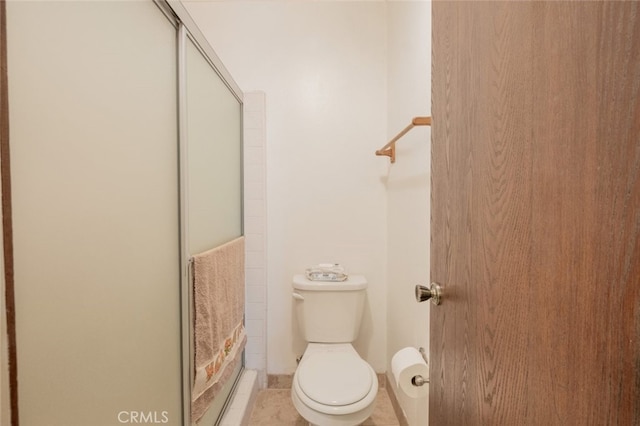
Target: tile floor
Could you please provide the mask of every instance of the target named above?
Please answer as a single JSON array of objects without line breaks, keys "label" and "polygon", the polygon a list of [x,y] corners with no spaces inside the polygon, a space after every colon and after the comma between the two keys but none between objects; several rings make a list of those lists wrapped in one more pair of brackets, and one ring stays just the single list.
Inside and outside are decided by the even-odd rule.
[{"label": "tile floor", "polygon": [[[309,426],[308,422],[298,414],[293,405],[291,398],[290,389],[266,389],[259,392],[253,409],[250,417],[249,426]],[[388,394],[386,388],[380,388],[378,394],[373,414],[361,425],[366,426],[399,426],[399,422],[395,414]]]}]

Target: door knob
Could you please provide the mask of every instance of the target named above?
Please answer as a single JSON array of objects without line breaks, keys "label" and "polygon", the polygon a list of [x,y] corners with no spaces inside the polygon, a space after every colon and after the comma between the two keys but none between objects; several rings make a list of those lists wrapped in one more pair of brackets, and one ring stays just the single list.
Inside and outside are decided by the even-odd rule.
[{"label": "door knob", "polygon": [[415,286],[415,296],[417,302],[423,302],[430,299],[434,305],[438,305],[441,303],[442,295],[442,289],[438,283],[432,282],[429,287],[418,285]]}]

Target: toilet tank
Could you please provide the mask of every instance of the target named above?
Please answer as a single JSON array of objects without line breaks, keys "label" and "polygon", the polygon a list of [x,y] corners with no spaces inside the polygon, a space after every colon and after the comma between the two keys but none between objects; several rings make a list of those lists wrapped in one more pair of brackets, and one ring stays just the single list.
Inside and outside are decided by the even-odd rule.
[{"label": "toilet tank", "polygon": [[307,342],[326,343],[343,343],[352,342],[357,338],[359,331],[363,314],[367,284],[365,277],[358,275],[350,275],[347,280],[340,282],[310,281],[303,275],[294,275],[293,280],[293,293],[296,317],[303,337]]}]

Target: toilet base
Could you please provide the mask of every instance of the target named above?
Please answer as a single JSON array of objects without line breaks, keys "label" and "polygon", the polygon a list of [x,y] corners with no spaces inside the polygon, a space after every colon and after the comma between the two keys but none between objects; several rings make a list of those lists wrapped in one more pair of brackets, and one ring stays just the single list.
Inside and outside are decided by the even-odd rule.
[{"label": "toilet base", "polygon": [[362,410],[352,413],[340,415],[332,415],[316,411],[307,406],[297,397],[296,393],[292,389],[292,399],[294,406],[297,411],[305,420],[309,421],[311,426],[356,426],[361,424],[372,415],[375,404],[371,404]]}]

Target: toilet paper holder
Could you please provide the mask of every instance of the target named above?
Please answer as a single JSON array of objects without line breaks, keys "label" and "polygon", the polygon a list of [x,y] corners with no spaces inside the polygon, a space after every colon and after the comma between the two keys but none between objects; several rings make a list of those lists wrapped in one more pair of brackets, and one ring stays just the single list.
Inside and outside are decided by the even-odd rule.
[{"label": "toilet paper holder", "polygon": [[415,386],[419,387],[425,385],[423,384],[429,383],[429,381],[424,379],[421,375],[415,375],[411,380],[412,385]]},{"label": "toilet paper holder", "polygon": [[[429,383],[429,380],[424,378],[422,375],[417,375],[413,377],[412,376],[411,382],[413,386],[415,386],[419,387]],[[426,351],[424,347],[419,347],[419,351],[426,363],[428,364],[428,360],[426,355]]]}]

